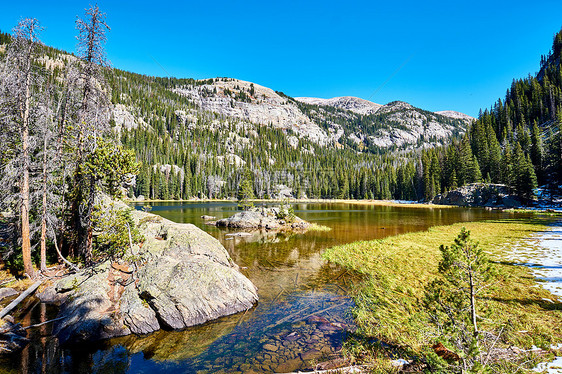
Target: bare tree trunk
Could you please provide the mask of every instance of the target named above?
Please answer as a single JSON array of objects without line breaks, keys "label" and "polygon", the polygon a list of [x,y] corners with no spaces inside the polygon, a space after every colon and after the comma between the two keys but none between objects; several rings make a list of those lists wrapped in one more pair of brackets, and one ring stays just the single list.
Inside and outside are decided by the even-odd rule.
[{"label": "bare tree trunk", "polygon": [[79,271],[79,268],[75,265],[73,264],[69,261],[65,259],[60,251],[57,241],[56,235],[53,230],[52,234],[54,238],[53,242],[54,242],[56,252],[57,252],[59,260],[63,262],[75,271]]},{"label": "bare tree trunk", "polygon": [[474,328],[474,336],[478,335],[478,330],[476,316],[476,307],[475,296],[474,283],[472,271],[470,268],[468,273],[469,277],[470,295],[471,311],[471,315],[472,321]]},{"label": "bare tree trunk", "polygon": [[22,249],[24,268],[25,273],[31,278],[35,278],[35,273],[32,265],[31,254],[30,236],[29,215],[29,200],[30,196],[29,183],[29,170],[30,166],[29,145],[29,128],[30,106],[31,94],[30,90],[31,82],[31,54],[32,42],[30,41],[26,71],[25,96],[23,105],[22,122],[22,140],[23,162],[23,173],[21,185],[21,227]]},{"label": "bare tree trunk", "polygon": [[90,264],[92,260],[92,249],[93,239],[92,216],[94,207],[95,193],[95,180],[91,175],[90,180],[89,193],[87,214],[86,221],[87,233],[85,251],[85,258],[86,264]]},{"label": "bare tree trunk", "polygon": [[42,166],[43,178],[42,182],[43,186],[42,197],[42,211],[41,230],[40,253],[40,270],[42,273],[46,273],[46,243],[47,221],[47,136],[44,137],[43,152],[43,164]]}]

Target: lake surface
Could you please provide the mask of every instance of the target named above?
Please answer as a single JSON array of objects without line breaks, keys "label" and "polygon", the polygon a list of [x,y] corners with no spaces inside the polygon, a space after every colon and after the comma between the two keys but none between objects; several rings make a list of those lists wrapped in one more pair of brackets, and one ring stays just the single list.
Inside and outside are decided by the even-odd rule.
[{"label": "lake surface", "polygon": [[[329,227],[331,231],[316,231],[298,234],[277,234],[269,232],[258,232],[246,237],[231,237],[229,231],[205,224],[202,215],[214,216],[218,219],[230,216],[237,211],[237,204],[226,202],[187,203],[151,203],[151,212],[176,222],[193,223],[221,241],[241,270],[258,287],[259,303],[251,310],[182,331],[160,331],[143,337],[131,336],[83,346],[59,347],[57,340],[51,336],[49,325],[29,330],[29,336],[33,341],[22,353],[0,361],[0,372],[21,373],[215,373],[288,372],[310,368],[316,363],[328,360],[340,350],[347,335],[355,329],[350,313],[353,303],[349,295],[352,284],[361,281],[353,275],[322,260],[321,253],[326,248],[355,241],[382,238],[403,233],[424,230],[432,226],[467,221],[522,218],[527,215],[480,209],[452,208],[420,208],[338,203],[310,203],[293,205],[296,215],[308,221]],[[53,318],[57,309],[30,299],[17,317],[26,325]]]}]

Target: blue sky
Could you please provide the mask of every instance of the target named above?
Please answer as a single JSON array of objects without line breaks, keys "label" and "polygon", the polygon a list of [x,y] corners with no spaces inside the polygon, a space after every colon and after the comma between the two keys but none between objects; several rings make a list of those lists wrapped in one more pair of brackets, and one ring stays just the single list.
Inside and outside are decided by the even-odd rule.
[{"label": "blue sky", "polygon": [[[476,116],[480,108],[487,107],[504,95],[512,80],[537,72],[541,54],[546,54],[550,48],[553,36],[562,26],[562,1],[401,1],[250,1],[139,1],[134,2],[116,1],[98,1],[100,8],[107,13],[107,21],[111,28],[106,46],[109,59],[114,67],[150,75],[203,78],[225,76],[251,81],[294,96],[330,97],[347,95],[360,97],[382,104],[401,99],[426,110],[456,110]],[[0,13],[0,30],[9,31],[21,17],[36,17],[45,28],[42,35],[43,43],[70,51],[75,49],[75,20],[90,3],[86,1],[6,1]]]}]

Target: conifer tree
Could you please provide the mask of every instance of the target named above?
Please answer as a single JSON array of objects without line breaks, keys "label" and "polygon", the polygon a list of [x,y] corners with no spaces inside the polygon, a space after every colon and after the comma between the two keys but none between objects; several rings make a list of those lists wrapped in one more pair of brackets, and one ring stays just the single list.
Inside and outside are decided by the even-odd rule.
[{"label": "conifer tree", "polygon": [[537,124],[536,120],[534,120],[531,136],[531,150],[530,154],[532,163],[534,166],[536,175],[539,180],[542,180],[543,156],[543,146],[540,131]]},{"label": "conifer tree", "polygon": [[[104,47],[106,40],[106,32],[109,28],[105,21],[105,14],[100,11],[96,4],[85,10],[85,17],[76,19],[76,27],[79,33],[78,38],[78,54],[82,61],[81,65],[82,99],[78,115],[77,153],[76,162],[74,201],[73,206],[75,226],[78,232],[78,242],[81,253],[87,263],[91,263],[93,232],[92,217],[96,188],[95,176],[86,174],[82,167],[84,158],[96,150],[98,137],[106,131],[109,120],[107,111],[109,102],[103,89],[103,76],[100,72],[101,67],[107,65]],[[81,203],[85,205],[84,214],[79,213]]]},{"label": "conifer tree", "polygon": [[450,363],[447,371],[452,370],[466,372],[479,368],[483,357],[479,355],[481,335],[479,324],[481,309],[478,300],[481,293],[486,287],[493,273],[490,262],[482,248],[470,238],[470,232],[463,227],[451,246],[440,245],[442,257],[439,267],[441,277],[432,282],[427,289],[425,300],[425,304],[429,312],[430,320],[437,328],[441,335],[440,337],[454,346],[456,353],[460,356],[461,367],[455,362]]},{"label": "conifer tree", "polygon": [[249,168],[244,169],[244,175],[239,187],[238,194],[238,205],[244,210],[248,210],[254,206],[251,200],[255,198],[253,189],[252,174]]}]

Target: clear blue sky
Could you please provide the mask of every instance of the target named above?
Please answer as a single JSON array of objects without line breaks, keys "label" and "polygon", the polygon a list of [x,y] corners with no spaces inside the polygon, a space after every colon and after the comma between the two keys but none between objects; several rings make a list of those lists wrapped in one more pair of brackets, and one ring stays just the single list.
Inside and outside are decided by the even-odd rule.
[{"label": "clear blue sky", "polygon": [[[112,29],[108,35],[107,52],[112,65],[118,68],[149,75],[204,78],[224,76],[251,81],[294,96],[330,97],[347,95],[361,97],[382,104],[395,100],[402,100],[428,110],[459,110],[475,117],[481,107],[489,107],[499,96],[503,97],[512,80],[537,71],[541,55],[548,52],[554,35],[562,26],[562,1],[431,1],[290,1],[151,1],[104,1],[98,1]],[[75,20],[90,3],[86,1],[27,1],[5,1],[0,12],[0,29],[7,32],[23,17],[37,17],[45,28],[42,37],[43,43],[70,51],[75,49]]]}]

